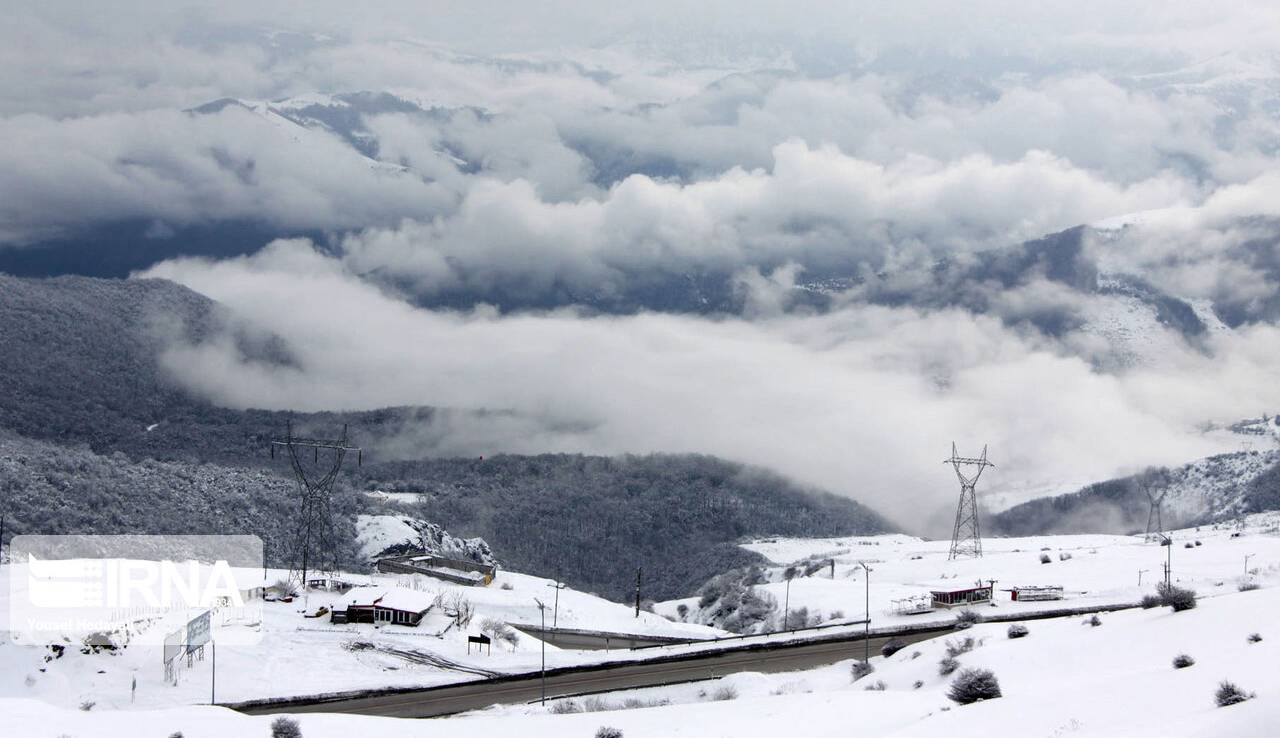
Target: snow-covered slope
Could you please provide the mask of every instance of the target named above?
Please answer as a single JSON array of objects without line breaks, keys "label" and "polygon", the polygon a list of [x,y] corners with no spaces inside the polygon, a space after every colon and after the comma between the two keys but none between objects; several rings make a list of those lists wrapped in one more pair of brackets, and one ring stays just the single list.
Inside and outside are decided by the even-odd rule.
[{"label": "snow-covered slope", "polygon": [[362,561],[371,562],[381,557],[416,550],[451,558],[467,560],[488,564],[495,564],[490,546],[480,537],[465,539],[454,537],[437,524],[420,520],[406,515],[362,515],[356,517],[357,543]]},{"label": "snow-covered slope", "polygon": [[[997,590],[1017,585],[1056,585],[1065,588],[1065,600],[1040,602],[1011,602],[1009,592],[998,592],[996,611],[1007,614],[1065,607],[1086,607],[1135,602],[1151,589],[1171,553],[1174,581],[1210,593],[1230,592],[1243,575],[1245,555],[1251,555],[1250,568],[1267,577],[1280,577],[1280,513],[1266,513],[1245,518],[1242,529],[1228,524],[1173,531],[1174,550],[1143,541],[1143,536],[1071,535],[985,539],[983,557],[948,560],[949,540],[930,541],[903,535],[817,539],[778,538],[751,542],[743,547],[763,555],[776,565],[763,570],[752,590],[765,596],[774,608],[746,630],[753,632],[782,628],[782,608],[789,602],[794,626],[803,607],[810,622],[861,619],[869,596],[871,620],[876,627],[951,621],[955,614],[945,610],[915,615],[897,614],[895,601],[924,596],[937,586],[964,586],[995,579]],[[659,602],[656,611],[679,619],[723,627],[736,624],[743,618],[717,598],[701,607],[699,597]],[[797,564],[798,574],[787,584],[784,571]],[[869,586],[860,562],[872,568]],[[835,560],[834,577],[828,562]]]},{"label": "snow-covered slope", "polygon": [[[713,682],[608,694],[577,702],[578,712],[559,714],[565,707],[518,706],[426,721],[344,715],[306,714],[296,716],[306,738],[343,738],[353,734],[400,738],[441,738],[458,735],[535,738],[591,737],[602,725],[615,728],[628,738],[771,738],[798,732],[808,738],[844,738],[849,735],[907,737],[1017,735],[1063,738],[1159,735],[1163,738],[1261,738],[1272,735],[1280,717],[1280,680],[1275,679],[1275,665],[1280,658],[1280,637],[1272,631],[1280,605],[1280,588],[1267,588],[1201,600],[1198,608],[1177,614],[1165,608],[1104,614],[1095,628],[1075,617],[1027,623],[1030,635],[1014,640],[1006,636],[1007,624],[980,624],[965,633],[914,644],[889,657],[872,657],[873,673],[854,682],[847,661],[819,669],[777,674],[741,673]],[[167,735],[179,730],[188,738],[225,735],[267,735],[272,717],[249,717],[220,708],[200,707],[161,710],[86,712],[24,699],[0,700],[8,731],[22,736],[104,736]],[[974,638],[972,649],[958,655],[959,669],[988,669],[996,676],[1002,696],[962,707],[946,697],[956,674],[941,675],[938,664],[961,636]],[[1228,707],[1216,707],[1213,694],[1226,679],[1255,697]],[[1174,669],[1171,659],[1184,652],[1196,661],[1188,668]],[[622,708],[627,700],[650,707],[583,712],[580,707]],[[1251,633],[1260,633],[1262,641],[1250,642]]]}]

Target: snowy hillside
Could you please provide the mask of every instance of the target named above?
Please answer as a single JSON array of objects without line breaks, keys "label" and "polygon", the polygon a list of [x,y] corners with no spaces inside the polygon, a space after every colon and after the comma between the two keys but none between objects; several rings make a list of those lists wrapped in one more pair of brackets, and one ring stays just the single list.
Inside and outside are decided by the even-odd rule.
[{"label": "snowy hillside", "polygon": [[[347,715],[304,714],[296,717],[306,738],[338,738],[355,734],[399,738],[431,738],[457,735],[591,738],[602,725],[617,728],[625,738],[768,738],[797,731],[811,738],[858,736],[983,736],[1004,732],[1036,736],[1130,736],[1263,738],[1280,719],[1280,684],[1274,677],[1280,646],[1271,614],[1280,609],[1280,587],[1238,593],[1230,586],[1220,596],[1202,597],[1197,608],[1177,614],[1166,607],[1102,614],[1095,627],[1082,617],[1027,622],[1028,636],[1011,640],[1007,624],[978,624],[968,631],[913,644],[888,657],[872,657],[873,672],[855,681],[847,659],[822,668],[776,674],[742,673],[707,682],[605,694],[538,705],[505,706],[463,716],[422,721]],[[12,697],[0,701],[10,731],[27,737],[167,735],[178,730],[188,737],[267,734],[273,717],[248,717],[222,708],[200,707],[120,711],[95,707],[91,714],[73,708],[75,696],[59,696],[59,705]],[[952,684],[967,669],[991,670],[1002,696],[962,706],[947,698]],[[841,544],[834,540],[807,545],[789,540],[759,544],[782,557]],[[1274,537],[1278,519],[1253,519],[1245,540],[1255,548]],[[1215,706],[1215,693],[1227,679],[1253,698],[1225,707]],[[941,663],[954,652],[957,671],[943,675]],[[1180,670],[1171,663],[1181,653],[1195,662]],[[329,674],[344,683],[351,677],[346,670]],[[1261,578],[1275,584],[1274,564]]]},{"label": "snowy hillside", "polygon": [[[551,607],[555,599],[549,580],[501,570],[488,587],[466,587],[424,577],[345,574],[345,580],[434,604],[419,627],[363,624],[333,625],[327,616],[310,618],[320,609],[345,603],[346,594],[313,591],[293,602],[264,602],[262,642],[252,646],[217,645],[217,699],[224,702],[401,686],[422,686],[471,680],[500,673],[533,671],[540,663],[541,643],[522,633],[495,638],[491,654],[468,653],[467,636],[501,629],[500,623],[539,624],[538,599]],[[100,710],[197,704],[208,701],[212,664],[206,660],[181,671],[178,687],[163,683],[161,646],[131,646],[115,653],[82,653],[71,648],[56,658],[49,649],[11,645],[6,637],[0,649],[0,697],[34,698],[71,708],[90,701]],[[723,635],[720,631],[697,625],[671,622],[653,613],[641,612],[638,618],[630,607],[567,588],[560,591],[556,619],[559,627],[696,639]],[[547,645],[547,663],[553,666],[593,660],[595,652],[566,651]],[[0,632],[9,618],[9,566],[0,567]],[[450,613],[464,603],[473,610],[469,623],[459,624]],[[287,573],[273,570],[267,578],[272,583]],[[137,680],[136,700],[129,697],[133,679]],[[215,622],[214,641],[223,627]],[[546,612],[550,626],[553,612]]]},{"label": "snowy hillside", "polygon": [[[928,596],[933,588],[966,586],[995,579],[997,595],[992,611],[1004,614],[1070,607],[1092,607],[1136,602],[1151,589],[1170,553],[1173,564],[1173,581],[1208,594],[1231,592],[1244,573],[1244,557],[1250,554],[1250,569],[1268,577],[1280,576],[1280,513],[1268,513],[1247,518],[1243,534],[1232,524],[1173,531],[1173,550],[1143,541],[1142,536],[1074,535],[985,539],[983,558],[948,561],[949,540],[930,541],[903,535],[817,539],[776,538],[744,544],[775,564],[762,570],[745,607],[758,611],[739,630],[758,632],[783,628],[782,610],[789,600],[792,627],[863,618],[868,595],[872,622],[877,627],[952,621],[954,613],[941,609],[925,614],[903,615],[895,611],[908,599]],[[726,627],[742,625],[742,595],[734,593],[736,600],[727,607],[722,596],[684,598],[659,603],[655,610],[677,619]],[[1056,585],[1065,589],[1062,601],[1010,602],[1009,586]],[[702,592],[718,595],[723,589],[714,580]],[[865,562],[872,569],[869,588],[861,564]],[[784,572],[794,567],[796,574],[788,586]],[[828,562],[835,560],[834,577]]]},{"label": "snowy hillside", "polygon": [[453,536],[437,524],[402,515],[361,515],[356,518],[357,544],[361,561],[372,562],[381,557],[415,551],[420,551],[449,558],[468,560],[486,564],[495,563],[490,546],[481,538],[462,539]]},{"label": "snowy hillside", "polygon": [[1171,469],[1159,469],[1137,475],[1095,483],[1069,494],[1032,500],[1000,512],[991,518],[992,529],[1013,535],[1046,534],[1086,531],[1125,533],[1145,529],[1150,509],[1147,491],[1163,496],[1162,515],[1165,526],[1187,525],[1230,520],[1242,514],[1274,509],[1273,490],[1266,480],[1275,474],[1280,462],[1280,450],[1276,450],[1268,426],[1246,424],[1247,428],[1261,430],[1256,434],[1233,433],[1236,442],[1256,447],[1251,450],[1215,455]]}]

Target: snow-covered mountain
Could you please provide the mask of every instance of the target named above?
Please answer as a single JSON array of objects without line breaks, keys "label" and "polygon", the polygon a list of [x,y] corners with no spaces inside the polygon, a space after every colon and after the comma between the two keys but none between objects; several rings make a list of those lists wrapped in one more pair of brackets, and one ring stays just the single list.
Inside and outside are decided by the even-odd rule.
[{"label": "snow-covered mountain", "polygon": [[1151,508],[1148,493],[1161,499],[1161,513],[1164,526],[1195,525],[1232,520],[1244,514],[1276,509],[1280,493],[1280,452],[1271,440],[1280,429],[1270,420],[1257,424],[1267,435],[1258,435],[1263,448],[1213,456],[1170,469],[1150,470],[1141,474],[1093,484],[1071,494],[1036,499],[1013,507],[993,516],[994,529],[1007,535],[1047,534],[1072,532],[1125,533],[1144,530]]}]

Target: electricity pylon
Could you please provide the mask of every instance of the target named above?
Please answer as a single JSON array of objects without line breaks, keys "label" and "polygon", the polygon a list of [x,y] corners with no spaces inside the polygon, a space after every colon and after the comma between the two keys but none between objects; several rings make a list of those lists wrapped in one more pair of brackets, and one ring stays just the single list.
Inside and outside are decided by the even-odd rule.
[{"label": "electricity pylon", "polygon": [[1168,485],[1162,485],[1159,491],[1154,490],[1155,474],[1149,470],[1138,477],[1138,482],[1148,499],[1150,506],[1144,541],[1160,540],[1164,534],[1162,518],[1162,503],[1169,490]]},{"label": "electricity pylon", "polygon": [[[959,457],[954,441],[952,455],[943,462],[952,464],[961,485],[961,491],[957,510],[949,556],[950,561],[962,556],[982,557],[982,548],[979,517],[976,495],[976,484],[984,469],[996,466],[987,460],[987,449],[985,445],[979,458]],[[971,477],[962,472],[961,466],[976,466],[977,470]]]},{"label": "electricity pylon", "polygon": [[[301,438],[293,436],[290,420],[285,437],[271,439],[271,454],[274,459],[276,446],[286,448],[299,487],[301,505],[290,553],[290,580],[297,575],[301,591],[306,592],[308,570],[313,562],[313,548],[322,565],[327,564],[332,571],[337,565],[330,501],[333,486],[347,452],[353,451],[358,454],[358,462],[363,460],[361,448],[348,445],[346,424],[339,439],[323,439]],[[313,462],[310,474],[299,455],[299,449],[313,449]],[[320,450],[328,452],[322,466]]]}]

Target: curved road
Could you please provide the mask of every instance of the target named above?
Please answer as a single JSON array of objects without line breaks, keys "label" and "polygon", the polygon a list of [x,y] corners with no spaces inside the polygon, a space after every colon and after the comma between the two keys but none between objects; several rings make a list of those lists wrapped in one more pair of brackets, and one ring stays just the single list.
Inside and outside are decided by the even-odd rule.
[{"label": "curved road", "polygon": [[[845,659],[860,658],[865,652],[861,633],[796,643],[748,645],[712,651],[663,656],[643,661],[549,670],[546,679],[547,698],[704,680],[744,671],[781,672],[817,667]],[[239,706],[240,711],[250,714],[325,712],[419,718],[446,715],[506,703],[534,702],[542,696],[542,681],[536,673],[422,689],[329,699],[292,700]],[[870,637],[870,650],[875,655],[886,641],[895,638],[911,643],[954,631],[949,625],[926,631]]]},{"label": "curved road", "polygon": [[[799,640],[745,644],[668,654],[656,650],[636,653],[637,660],[547,670],[545,682],[546,697],[559,697],[706,680],[744,671],[781,672],[811,668],[846,659],[861,658],[865,652],[863,633],[848,631]],[[248,714],[323,712],[421,718],[446,715],[506,703],[533,702],[542,696],[543,682],[538,672],[533,672],[428,688],[411,688],[319,697],[259,701],[228,706]],[[985,622],[1007,622],[1044,619],[1134,608],[1136,603],[1113,604],[986,616]],[[878,654],[881,646],[892,638],[912,643],[956,632],[950,623],[872,635],[868,640],[871,653]]]}]

